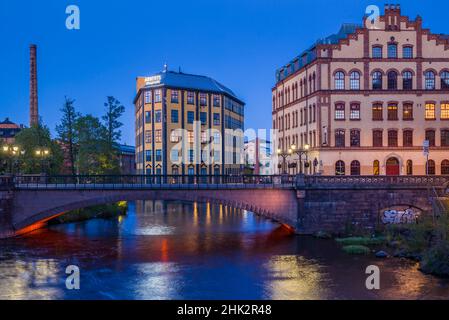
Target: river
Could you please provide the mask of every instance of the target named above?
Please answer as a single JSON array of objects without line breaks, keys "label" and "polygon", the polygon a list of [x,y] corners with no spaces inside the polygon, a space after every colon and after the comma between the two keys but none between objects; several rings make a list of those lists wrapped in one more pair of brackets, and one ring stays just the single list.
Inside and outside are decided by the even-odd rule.
[{"label": "river", "polygon": [[[216,205],[155,201],[140,201],[129,204],[128,215],[108,220],[101,219],[62,225],[54,225],[14,239],[0,241],[0,299],[247,299],[449,299],[449,281],[425,275],[418,271],[417,264],[406,260],[394,259],[379,260],[372,256],[350,256],[344,253],[333,240],[321,240],[291,235],[286,229],[271,221],[248,212]],[[366,277],[365,270],[369,265],[376,265],[381,269],[380,290],[369,291],[365,285]],[[66,268],[69,264],[80,268],[80,290],[66,290]]]}]

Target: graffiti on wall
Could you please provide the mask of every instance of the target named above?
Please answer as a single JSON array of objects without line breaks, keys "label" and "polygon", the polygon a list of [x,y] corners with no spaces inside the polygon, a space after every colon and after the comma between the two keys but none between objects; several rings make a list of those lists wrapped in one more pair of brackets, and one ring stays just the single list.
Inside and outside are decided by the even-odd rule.
[{"label": "graffiti on wall", "polygon": [[383,212],[382,218],[382,222],[385,224],[408,224],[417,223],[419,218],[420,218],[421,213],[419,211],[412,208],[407,208],[409,209],[401,210],[387,210]]}]

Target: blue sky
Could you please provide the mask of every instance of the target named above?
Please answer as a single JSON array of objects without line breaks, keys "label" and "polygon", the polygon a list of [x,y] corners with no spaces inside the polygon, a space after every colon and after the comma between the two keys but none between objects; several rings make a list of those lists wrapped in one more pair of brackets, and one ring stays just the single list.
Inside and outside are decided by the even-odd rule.
[{"label": "blue sky", "polygon": [[[132,101],[135,96],[135,76],[148,75],[160,71],[166,61],[170,69],[178,70],[180,66],[184,72],[208,75],[228,86],[247,103],[245,124],[247,128],[271,128],[271,90],[276,69],[310,46],[315,40],[337,32],[342,22],[360,23],[367,6],[373,4],[383,7],[385,1],[328,0],[215,0],[165,1],[142,0],[115,1],[95,0],[53,0],[31,1],[0,0],[0,119],[7,117],[18,123],[28,124],[29,43],[38,43],[39,98],[40,113],[44,121],[53,131],[60,117],[60,108],[65,95],[75,99],[78,111],[101,116],[106,95],[113,95],[126,106],[122,141],[134,145],[134,122]],[[448,0],[432,0],[432,2],[414,1],[401,1],[402,12],[413,18],[419,13],[424,19],[424,25],[436,33],[448,33],[447,20]],[[76,31],[65,29],[65,8],[71,4],[79,5],[81,13],[81,29]]]}]

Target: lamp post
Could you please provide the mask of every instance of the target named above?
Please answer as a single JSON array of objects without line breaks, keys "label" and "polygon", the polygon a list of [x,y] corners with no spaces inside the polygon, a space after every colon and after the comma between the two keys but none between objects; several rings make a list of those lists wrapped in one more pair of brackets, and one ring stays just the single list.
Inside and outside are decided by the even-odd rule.
[{"label": "lamp post", "polygon": [[282,165],[282,174],[287,174],[286,165],[286,159],[292,154],[293,150],[291,149],[290,149],[286,152],[285,152],[278,148],[277,153],[278,156],[283,158]]},{"label": "lamp post", "polygon": [[310,145],[306,143],[302,149],[298,149],[296,145],[292,145],[291,148],[292,152],[298,155],[300,164],[300,173],[302,176],[303,172],[303,168],[302,163],[304,155],[305,157],[305,166],[307,169],[309,164],[308,161],[308,154],[310,149]]},{"label": "lamp post", "polygon": [[13,158],[19,156],[21,153],[23,156],[24,152],[23,150],[22,152],[18,146],[14,146],[6,145],[4,147],[3,145],[2,151],[7,157],[7,166],[9,169],[9,173],[12,174],[13,174]]},{"label": "lamp post", "polygon": [[47,157],[49,156],[50,152],[48,149],[44,148],[40,149],[37,149],[36,151],[36,155],[41,161],[41,172],[42,174],[46,174],[44,166],[44,162]]}]

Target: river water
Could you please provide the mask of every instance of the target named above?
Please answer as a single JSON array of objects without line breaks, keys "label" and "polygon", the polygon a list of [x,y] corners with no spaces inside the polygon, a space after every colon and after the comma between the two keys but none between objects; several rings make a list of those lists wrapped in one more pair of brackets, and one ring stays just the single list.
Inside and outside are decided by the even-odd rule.
[{"label": "river water", "polygon": [[[101,219],[55,226],[36,231],[23,237],[0,242],[0,299],[295,299],[449,299],[449,281],[424,275],[418,271],[416,264],[409,261],[396,259],[379,260],[373,257],[350,256],[342,252],[333,240],[318,240],[313,238],[293,236],[286,229],[271,221],[248,212],[216,205],[155,201],[140,201],[129,204],[128,216],[105,220]],[[366,267],[377,264],[381,271],[381,290],[370,291],[366,289]],[[66,290],[66,268],[69,264],[80,268],[80,290]]]}]

